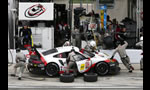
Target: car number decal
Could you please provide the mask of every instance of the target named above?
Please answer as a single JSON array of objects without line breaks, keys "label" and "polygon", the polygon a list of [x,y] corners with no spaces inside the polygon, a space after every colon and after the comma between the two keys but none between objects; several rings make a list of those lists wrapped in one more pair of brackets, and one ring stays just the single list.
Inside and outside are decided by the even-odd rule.
[{"label": "car number decal", "polygon": [[85,66],[85,64],[81,64],[80,69],[80,70],[84,70]]}]

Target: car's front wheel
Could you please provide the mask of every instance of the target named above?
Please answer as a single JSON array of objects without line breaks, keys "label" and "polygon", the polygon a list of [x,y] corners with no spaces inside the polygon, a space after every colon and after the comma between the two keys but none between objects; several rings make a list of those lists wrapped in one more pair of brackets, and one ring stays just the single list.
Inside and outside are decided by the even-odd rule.
[{"label": "car's front wheel", "polygon": [[100,62],[96,64],[95,69],[96,73],[99,75],[103,76],[107,74],[108,74],[109,70],[109,65],[107,63],[103,62]]},{"label": "car's front wheel", "polygon": [[47,75],[52,77],[53,76],[57,76],[59,73],[59,66],[55,63],[50,63],[46,66],[46,70],[45,70]]}]

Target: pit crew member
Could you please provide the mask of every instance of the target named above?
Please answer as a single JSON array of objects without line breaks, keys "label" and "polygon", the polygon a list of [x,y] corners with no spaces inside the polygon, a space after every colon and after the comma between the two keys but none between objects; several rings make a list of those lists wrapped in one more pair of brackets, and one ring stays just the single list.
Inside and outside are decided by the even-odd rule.
[{"label": "pit crew member", "polygon": [[20,67],[18,80],[21,80],[23,72],[24,72],[26,59],[25,53],[24,55],[18,47],[16,50],[16,65],[14,67],[14,74],[11,74],[11,76],[16,76],[18,66],[19,67]]},{"label": "pit crew member", "polygon": [[129,71],[131,73],[133,69],[134,71],[134,69],[130,62],[130,58],[128,56],[126,52],[126,50],[125,50],[128,45],[129,44],[125,41],[124,40],[124,44],[119,44],[118,47],[117,47],[112,55],[113,56],[109,59],[113,59],[113,58],[118,51],[119,57],[120,55],[121,60],[125,66]]}]

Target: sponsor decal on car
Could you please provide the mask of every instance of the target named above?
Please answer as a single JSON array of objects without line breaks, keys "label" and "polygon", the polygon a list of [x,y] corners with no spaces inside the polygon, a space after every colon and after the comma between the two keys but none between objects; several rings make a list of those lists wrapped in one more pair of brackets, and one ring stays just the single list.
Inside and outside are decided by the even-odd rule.
[{"label": "sponsor decal on car", "polygon": [[81,64],[80,69],[80,70],[84,70],[85,66],[85,64]]}]

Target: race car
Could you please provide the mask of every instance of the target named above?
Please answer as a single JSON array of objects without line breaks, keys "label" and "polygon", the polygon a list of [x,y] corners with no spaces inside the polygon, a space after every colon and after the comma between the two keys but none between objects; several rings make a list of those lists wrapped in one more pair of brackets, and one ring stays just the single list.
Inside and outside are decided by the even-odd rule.
[{"label": "race car", "polygon": [[99,74],[100,75],[115,74],[117,74],[120,70],[121,68],[119,66],[119,62],[115,59],[110,59],[108,55],[106,53],[98,52],[94,51],[96,52],[90,52],[84,49],[82,49],[79,51],[83,54],[84,54],[88,55],[93,63],[92,63],[94,67],[95,72]]},{"label": "race car", "polygon": [[[74,46],[63,46],[65,47],[60,47],[48,50],[45,51],[40,53],[35,49],[35,53],[33,55],[31,54],[28,65],[28,68],[29,72],[33,73],[40,72],[40,71],[44,72],[49,76],[56,76],[60,74],[65,73],[67,65],[67,63],[66,59],[68,56],[68,55],[72,48],[74,48],[76,55],[73,56],[74,60],[75,58],[75,63],[78,73],[85,73],[90,71],[98,73],[100,75],[105,75],[109,73],[110,71],[114,71],[109,68],[114,67],[116,68],[119,67],[118,61],[114,59],[112,60],[108,59],[108,57],[98,56],[100,57],[95,56],[91,58],[87,55],[81,52],[80,52],[79,48],[78,48]],[[71,70],[70,71],[71,73]]]}]

